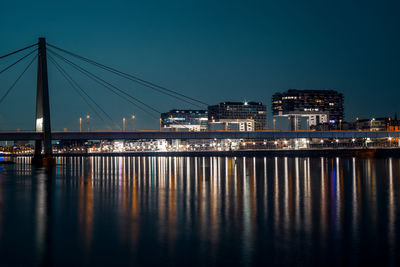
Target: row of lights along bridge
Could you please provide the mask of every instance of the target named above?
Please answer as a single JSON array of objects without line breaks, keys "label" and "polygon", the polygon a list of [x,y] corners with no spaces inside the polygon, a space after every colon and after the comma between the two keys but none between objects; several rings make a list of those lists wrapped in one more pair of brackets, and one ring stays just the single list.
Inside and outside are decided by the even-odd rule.
[{"label": "row of lights along bridge", "polygon": [[[86,119],[87,131],[90,131],[90,116],[89,114],[85,116]],[[122,123],[123,127],[122,130],[125,131],[126,129],[126,117],[122,118]],[[79,127],[81,133],[83,131],[82,124],[83,120],[81,116],[79,119]],[[134,129],[134,121],[136,117],[135,115],[131,115],[132,125],[132,132]]]}]

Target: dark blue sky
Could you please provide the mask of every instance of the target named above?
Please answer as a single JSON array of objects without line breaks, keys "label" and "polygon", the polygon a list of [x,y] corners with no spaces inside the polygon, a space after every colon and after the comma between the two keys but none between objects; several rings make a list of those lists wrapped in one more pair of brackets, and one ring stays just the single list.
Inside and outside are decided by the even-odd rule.
[{"label": "dark blue sky", "polygon": [[[355,116],[364,117],[388,116],[400,111],[398,103],[400,95],[400,26],[399,6],[398,1],[216,1],[99,1],[3,1],[0,5],[0,55],[35,42],[39,36],[45,36],[48,42],[173,89],[212,104],[224,101],[241,101],[248,100],[261,101],[267,104],[270,118],[270,101],[273,93],[291,88],[306,89],[335,89],[345,94],[345,120],[353,120]],[[101,122],[69,86],[49,62],[52,119],[53,129],[78,129],[78,117],[90,113],[93,118],[92,124],[99,130]],[[0,106],[0,129],[34,129],[35,65]],[[157,129],[158,122],[126,102],[114,96],[75,72],[71,72],[76,80],[105,108],[116,121],[121,122],[121,118],[136,114],[136,127],[144,129]],[[194,108],[188,105],[138,86],[104,75],[109,79],[162,112],[174,108]],[[0,95],[4,93],[25,65],[27,61],[14,70],[0,75]],[[0,60],[0,69],[13,60]],[[94,67],[89,69],[100,74]]]}]

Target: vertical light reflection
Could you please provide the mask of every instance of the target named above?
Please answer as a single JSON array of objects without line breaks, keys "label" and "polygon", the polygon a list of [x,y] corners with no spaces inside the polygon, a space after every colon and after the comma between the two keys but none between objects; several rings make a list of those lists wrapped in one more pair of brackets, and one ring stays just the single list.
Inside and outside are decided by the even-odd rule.
[{"label": "vertical light reflection", "polygon": [[[205,168],[206,162],[205,164],[205,159],[204,157],[202,158],[203,164],[203,170],[199,180],[199,207],[200,225],[199,229],[200,233],[200,236],[203,240],[207,238],[207,233],[206,228],[207,220],[206,203],[207,205],[206,192],[205,173]],[[210,162],[210,167],[211,165],[211,158],[208,158]]]},{"label": "vertical light reflection", "polygon": [[246,170],[247,172],[246,167],[246,157],[243,157],[243,179],[245,179],[247,175],[246,174]]},{"label": "vertical light reflection", "polygon": [[296,204],[295,212],[295,216],[296,228],[299,229],[300,227],[301,212],[300,207],[300,180],[299,163],[299,159],[297,156],[295,159],[295,186],[296,190],[295,197],[295,206]]},{"label": "vertical light reflection", "polygon": [[[171,173],[171,157],[166,157],[164,158],[165,162],[165,166],[167,170],[166,170],[168,173],[164,175],[159,188],[157,191],[157,201],[158,199],[157,208],[158,212],[159,228],[158,226],[160,240],[164,237],[165,231],[166,231],[164,223],[166,219],[167,214],[166,213],[166,204],[167,206],[166,199],[166,193],[167,183],[171,178],[172,174]],[[140,184],[139,187],[140,189]]]},{"label": "vertical light reflection", "polygon": [[389,247],[391,256],[395,256],[392,254],[396,252],[394,250],[395,244],[395,239],[396,233],[395,229],[396,203],[394,198],[395,194],[393,179],[393,169],[392,158],[389,158],[389,177],[388,208],[388,218],[389,216],[388,225],[388,238],[390,246]]},{"label": "vertical light reflection", "polygon": [[278,171],[278,159],[276,156],[274,159],[275,164],[274,169],[274,220],[275,224],[274,228],[278,230],[277,232],[279,232],[280,227],[279,222],[280,224],[279,216],[280,218],[279,209],[279,190]]},{"label": "vertical light reflection", "polygon": [[[81,236],[85,245],[86,253],[90,252],[89,251],[92,238],[93,211],[93,192],[92,175],[91,168],[88,168],[86,174],[81,176],[79,180],[79,188],[78,195],[79,193],[78,202],[78,211],[79,209],[78,220],[79,220]],[[88,163],[91,164],[89,159]]]},{"label": "vertical light reflection", "polygon": [[178,178],[176,177],[179,175],[177,163],[178,161],[177,157],[174,157],[174,170],[172,174],[172,178],[169,182],[168,199],[169,199],[168,204],[168,211],[167,215],[168,219],[168,234],[169,246],[168,246],[171,252],[173,252],[175,248],[175,243],[177,231],[176,227],[177,223],[177,213],[176,209],[177,209],[176,205],[177,199],[176,201],[177,182]]},{"label": "vertical light reflection", "polygon": [[210,181],[212,181],[213,176],[214,162],[214,157],[210,157],[209,162],[210,162],[209,167],[210,165],[209,172]]},{"label": "vertical light reflection", "polygon": [[320,158],[321,180],[321,185],[320,192],[321,198],[320,207],[321,217],[320,222],[321,222],[320,226],[321,230],[320,232],[321,236],[321,240],[325,240],[326,236],[327,218],[327,208],[328,210],[327,201],[327,184],[325,172],[325,162],[323,157]]},{"label": "vertical light reflection", "polygon": [[196,156],[194,161],[195,163],[195,172],[194,176],[195,174],[194,181],[194,188],[195,198],[197,198],[198,186],[198,181],[199,177],[198,172],[198,161],[200,161],[200,158],[197,157]]},{"label": "vertical light reflection", "polygon": [[45,244],[46,240],[45,239],[47,219],[46,208],[47,204],[46,199],[46,177],[45,173],[39,173],[37,176],[36,207],[35,215],[36,223],[36,242],[37,254],[41,260],[45,255]]},{"label": "vertical light reflection", "polygon": [[253,163],[252,161],[253,166],[252,171],[250,182],[250,191],[251,203],[252,221],[253,223],[255,220],[255,218],[257,209],[256,204],[257,206],[257,194],[256,179],[257,175],[256,170],[256,159],[257,158],[253,157]]},{"label": "vertical light reflection", "polygon": [[217,212],[219,203],[218,198],[219,193],[218,189],[218,185],[220,164],[220,157],[216,158],[217,157],[213,157],[213,177],[211,177],[211,183],[210,188],[211,186],[210,199],[210,233],[211,249],[214,255],[218,239],[218,227],[219,223],[218,214]]},{"label": "vertical light reflection", "polygon": [[359,224],[358,219],[358,208],[359,210],[357,199],[357,183],[356,170],[356,166],[355,157],[353,157],[352,160],[352,218],[353,216],[352,225],[354,238],[357,239],[357,228]]},{"label": "vertical light reflection", "polygon": [[371,169],[371,189],[372,193],[371,196],[371,214],[372,218],[371,218],[373,223],[372,224],[373,227],[377,227],[377,206],[376,186],[376,170],[375,168],[376,162],[374,161],[375,164],[371,164],[371,159],[368,159],[370,163]]},{"label": "vertical light reflection", "polygon": [[[190,208],[191,191],[190,189],[192,185],[192,176],[191,178],[192,165],[191,160],[192,162],[192,158],[187,157],[186,170],[186,175],[185,180],[186,184],[185,189],[185,195],[186,201],[185,210],[184,214],[186,215],[186,222],[189,226],[191,223],[191,217],[189,213],[190,211],[189,206]],[[194,160],[196,161],[196,157]]]},{"label": "vertical light reflection", "polygon": [[289,226],[289,186],[288,167],[288,159],[286,156],[284,159],[284,207],[283,220],[284,232],[287,233]]},{"label": "vertical light reflection", "polygon": [[309,238],[311,238],[312,222],[312,196],[311,187],[310,166],[310,158],[306,158],[304,161],[304,199],[304,211],[305,209],[304,218],[305,230],[307,233]]},{"label": "vertical light reflection", "polygon": [[339,159],[340,158],[336,157],[335,166],[336,172],[335,181],[336,189],[335,187],[336,193],[336,217],[336,229],[337,233],[339,233],[341,229],[340,224],[341,226],[341,192],[340,173],[340,168]]},{"label": "vertical light reflection", "polygon": [[267,209],[268,205],[268,191],[267,174],[267,160],[265,156],[263,159],[264,181],[264,190],[263,194],[264,200],[264,211],[265,219],[267,219],[268,215]]},{"label": "vertical light reflection", "polygon": [[237,179],[238,181],[237,176],[238,172],[237,165],[237,159],[235,156],[234,161],[234,181],[233,186],[234,194],[234,198],[238,197],[237,196]]},{"label": "vertical light reflection", "polygon": [[[133,158],[133,164],[132,177],[128,178],[131,179],[131,208],[130,233],[131,251],[133,252],[137,251],[137,246],[139,235],[139,230],[140,226],[139,222],[139,216],[140,208],[139,204],[140,196],[140,192],[138,186],[138,179],[136,179],[135,174],[134,168],[135,164],[135,158]],[[130,158],[129,163],[131,159],[132,158]]]},{"label": "vertical light reflection", "polygon": [[137,165],[138,173],[138,180],[139,184],[138,185],[140,189],[141,187],[141,181],[142,177],[141,172],[141,157],[137,157],[137,161],[138,161]]},{"label": "vertical light reflection", "polygon": [[225,215],[225,220],[228,221],[229,215],[230,200],[229,195],[229,179],[231,172],[231,166],[232,158],[231,158],[225,157]]}]

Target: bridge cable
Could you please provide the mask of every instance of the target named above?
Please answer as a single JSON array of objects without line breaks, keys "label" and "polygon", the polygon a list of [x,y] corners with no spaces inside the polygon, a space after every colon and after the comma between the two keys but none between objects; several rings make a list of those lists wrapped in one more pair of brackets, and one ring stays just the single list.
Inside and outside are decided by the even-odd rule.
[{"label": "bridge cable", "polygon": [[119,76],[139,84],[146,87],[154,90],[161,93],[169,96],[176,99],[187,103],[191,105],[195,106],[199,108],[203,108],[204,107],[185,99],[167,92],[161,90],[153,85],[149,84],[146,84],[146,83],[139,80],[136,80],[130,77],[126,74],[119,72],[113,69],[109,69],[102,65],[101,64],[97,65],[98,63],[88,61],[84,59],[80,59],[86,62],[90,63],[102,69],[115,74]]},{"label": "bridge cable", "polygon": [[29,53],[24,56],[13,63],[5,68],[1,70],[0,69],[0,74],[6,71],[18,63],[26,58],[38,50],[35,50],[37,49],[33,50]]},{"label": "bridge cable", "polygon": [[[65,79],[70,82],[71,85],[74,89],[79,88],[89,100],[93,102],[99,110],[105,114],[108,118],[117,128],[121,129],[121,128],[103,108],[86,92],[68,73],[51,55],[48,55],[50,60],[52,60],[52,62],[58,69],[63,75]],[[79,91],[76,92],[80,94],[80,95],[85,101],[87,104],[87,101]],[[72,81],[74,85],[71,84]],[[101,118],[100,114],[99,117]]]},{"label": "bridge cable", "polygon": [[81,67],[69,60],[50,49],[48,47],[48,51],[49,51],[65,61],[70,64],[71,64],[80,69],[83,70],[91,75],[91,76],[96,78],[97,79],[119,91],[125,95],[131,98],[150,109],[157,113],[161,114],[161,111],[160,111],[145,103],[129,94],[124,91],[120,89],[114,85],[104,80],[98,76],[94,74],[89,72],[88,70]]},{"label": "bridge cable", "polygon": [[94,113],[105,123],[108,128],[111,128],[108,124],[103,118],[97,111],[84,96],[77,88],[78,87],[90,100],[94,102],[94,104],[98,106],[99,109],[105,113],[103,109],[97,105],[97,104],[76,82],[77,81],[73,80],[63,68],[49,55],[48,56],[50,60],[54,65],[57,69],[68,82],[71,86],[79,95]]},{"label": "bridge cable", "polygon": [[161,114],[161,112],[159,111],[147,104],[127,93],[114,85],[104,80],[98,76],[81,67],[69,60],[63,57],[50,49],[48,49],[48,51],[62,60],[70,65],[77,70],[84,74],[91,79],[125,100],[129,102],[145,112],[154,118],[158,118],[151,113],[136,103],[133,102],[127,98],[122,95],[121,94],[121,93],[138,102],[146,107],[156,113]]},{"label": "bridge cable", "polygon": [[23,71],[13,83],[6,92],[1,98],[0,101],[0,105],[3,101],[21,78],[32,64],[38,56],[36,54],[27,66]]},{"label": "bridge cable", "polygon": [[[88,77],[106,88],[115,94],[119,96],[125,100],[129,102],[138,108],[145,112],[152,117],[157,119],[159,118],[155,116],[147,110],[142,107],[136,103],[133,102],[120,94],[123,94],[145,106],[149,109],[156,113],[161,114],[161,112],[152,107],[136,98],[127,93],[114,85],[102,79],[96,75],[81,67],[72,62],[55,52],[50,49],[47,49],[49,52],[56,56],[76,69],[87,76]],[[120,93],[117,92],[113,89],[115,89],[120,92]]]},{"label": "bridge cable", "polygon": [[2,59],[12,55],[20,52],[30,48],[39,44],[36,43],[34,44],[33,44],[24,48],[20,49],[15,51],[2,56],[0,56],[0,59]]},{"label": "bridge cable", "polygon": [[[209,104],[185,95],[178,92],[156,84],[140,78],[136,76],[123,72],[95,61],[76,54],[48,43],[47,45],[58,50],[68,54],[89,63],[108,71],[137,83],[170,96],[186,102],[193,105],[200,107],[202,107],[189,101],[188,100],[199,103],[202,105],[208,106]],[[182,97],[188,99],[186,100],[173,95],[174,94]],[[165,92],[173,93],[169,94]]]}]

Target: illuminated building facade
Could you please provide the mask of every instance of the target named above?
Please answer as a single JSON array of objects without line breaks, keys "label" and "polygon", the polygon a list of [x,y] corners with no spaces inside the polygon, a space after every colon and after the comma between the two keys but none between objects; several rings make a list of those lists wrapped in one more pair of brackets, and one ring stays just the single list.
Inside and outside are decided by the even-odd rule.
[{"label": "illuminated building facade", "polygon": [[208,108],[208,116],[209,126],[212,130],[218,124],[224,124],[223,129],[228,130],[248,131],[261,130],[266,130],[266,106],[259,102],[223,102],[216,105],[210,106]]},{"label": "illuminated building facade", "polygon": [[168,112],[161,114],[161,118],[160,122],[163,129],[187,130],[192,131],[201,131],[207,129],[208,115],[208,110],[177,110],[175,109]]},{"label": "illuminated building facade", "polygon": [[291,127],[293,131],[299,129],[300,117],[307,117],[308,126],[314,126],[318,124],[329,123],[337,124],[343,121],[344,117],[344,104],[343,106],[344,99],[343,94],[333,90],[303,90],[289,89],[288,91],[281,93],[275,93],[272,97],[272,112],[274,116],[283,116],[288,117],[291,121]]}]

